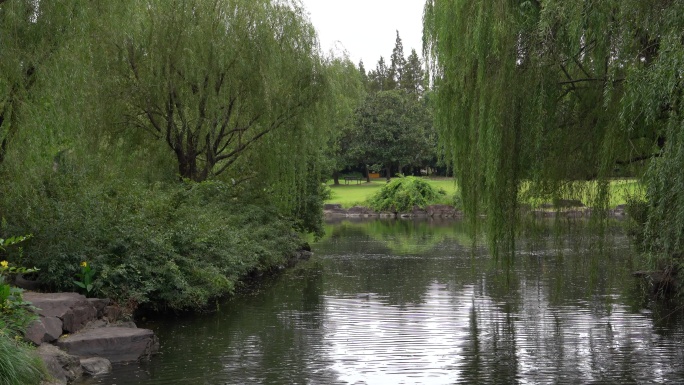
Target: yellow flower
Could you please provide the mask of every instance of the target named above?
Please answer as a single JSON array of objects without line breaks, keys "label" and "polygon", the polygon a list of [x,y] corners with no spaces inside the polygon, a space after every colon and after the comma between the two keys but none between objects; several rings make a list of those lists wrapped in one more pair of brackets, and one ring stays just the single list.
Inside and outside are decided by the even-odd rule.
[{"label": "yellow flower", "polygon": [[7,268],[8,266],[8,262],[4,260],[0,262],[0,264],[3,268]]},{"label": "yellow flower", "polygon": [[84,261],[82,262],[81,262],[80,266],[83,267],[87,267],[87,263],[88,262]]}]

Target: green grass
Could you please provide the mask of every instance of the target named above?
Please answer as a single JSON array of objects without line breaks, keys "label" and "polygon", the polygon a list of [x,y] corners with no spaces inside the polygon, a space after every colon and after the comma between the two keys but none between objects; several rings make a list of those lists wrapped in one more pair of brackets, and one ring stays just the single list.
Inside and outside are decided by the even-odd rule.
[{"label": "green grass", "polygon": [[[341,185],[335,186],[330,180],[328,184],[331,188],[332,193],[331,198],[325,201],[325,203],[331,203],[340,204],[345,208],[356,206],[368,206],[367,200],[381,189],[386,183],[385,178],[380,179],[372,179],[370,183],[363,181],[359,184],[352,182],[345,184],[341,180]],[[644,196],[644,188],[636,179],[616,179],[611,182],[611,190],[610,207],[614,207],[621,204],[625,204],[630,196]],[[448,193],[445,201],[439,203],[450,204],[453,200],[453,196],[457,192],[458,188],[452,178],[425,178],[434,188],[442,189]],[[578,199],[586,204],[589,202],[592,195],[591,183],[587,182],[579,187],[575,196],[567,198]],[[535,204],[546,203],[534,201]]]}]

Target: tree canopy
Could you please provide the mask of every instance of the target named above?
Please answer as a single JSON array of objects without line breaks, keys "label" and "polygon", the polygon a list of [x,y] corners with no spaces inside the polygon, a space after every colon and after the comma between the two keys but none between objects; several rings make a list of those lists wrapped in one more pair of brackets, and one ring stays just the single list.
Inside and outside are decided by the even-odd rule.
[{"label": "tree canopy", "polygon": [[322,227],[324,152],[340,103],[342,70],[334,58],[323,57],[311,22],[298,0],[127,0],[104,2],[81,0],[47,1],[0,1],[0,238],[33,233],[23,255],[3,255],[10,262],[22,261],[40,268],[39,279],[50,289],[71,290],[78,264],[86,259],[98,268],[100,292],[130,304],[148,303],[179,308],[203,307],[210,298],[228,294],[242,276],[280,266],[300,242],[292,230],[321,233]]},{"label": "tree canopy", "polygon": [[460,184],[465,207],[471,219],[483,212],[487,214],[487,234],[495,251],[513,249],[522,188],[539,197],[555,196],[571,189],[577,180],[598,180],[599,187],[592,205],[598,209],[605,208],[607,201],[607,179],[620,167],[629,167],[642,177],[648,187],[649,217],[646,231],[656,234],[649,246],[665,253],[681,251],[684,234],[684,202],[678,192],[683,188],[680,167],[683,154],[682,85],[684,3],[664,1],[502,1],[427,0],[424,15],[424,49],[428,57],[435,87],[436,122],[445,156],[453,168]]}]

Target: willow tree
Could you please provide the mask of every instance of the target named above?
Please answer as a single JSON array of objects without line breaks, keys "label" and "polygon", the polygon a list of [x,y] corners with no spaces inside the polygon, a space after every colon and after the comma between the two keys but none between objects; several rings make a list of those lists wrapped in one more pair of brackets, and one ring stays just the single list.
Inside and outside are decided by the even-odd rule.
[{"label": "willow tree", "polygon": [[[513,250],[522,190],[541,198],[559,196],[580,184],[575,181],[595,180],[598,188],[591,204],[598,210],[606,207],[608,196],[607,180],[618,166],[646,170],[643,175],[649,188],[649,231],[658,233],[651,245],[669,253],[682,249],[684,234],[684,201],[678,193],[682,188],[681,168],[684,139],[682,132],[682,66],[684,58],[684,4],[680,2],[628,0],[584,1],[509,1],[426,0],[424,19],[424,48],[429,59],[436,91],[436,120],[445,157],[453,167],[461,188],[466,210],[473,223],[477,214],[487,213],[486,230],[495,253]],[[680,215],[666,212],[672,209]]]},{"label": "willow tree", "polygon": [[0,163],[6,159],[11,143],[21,129],[26,112],[26,105],[31,103],[31,94],[39,76],[46,76],[45,68],[49,66],[55,55],[72,40],[73,36],[78,35],[83,24],[83,13],[78,0],[71,0],[55,2],[43,2],[31,0],[17,0],[9,1],[1,0],[0,5]]},{"label": "willow tree", "polygon": [[[214,0],[210,1],[162,0],[149,0],[140,4],[126,36],[117,43],[127,85],[124,97],[130,101],[129,121],[132,126],[147,133],[147,140],[167,146],[174,153],[180,177],[200,181],[222,174],[236,165],[255,145],[277,131],[286,131],[290,134],[279,137],[293,149],[302,144],[296,141],[304,130],[310,129],[311,117],[317,113],[318,102],[325,87],[323,65],[319,55],[316,34],[297,2],[258,0]],[[270,154],[267,149],[262,156]]]}]

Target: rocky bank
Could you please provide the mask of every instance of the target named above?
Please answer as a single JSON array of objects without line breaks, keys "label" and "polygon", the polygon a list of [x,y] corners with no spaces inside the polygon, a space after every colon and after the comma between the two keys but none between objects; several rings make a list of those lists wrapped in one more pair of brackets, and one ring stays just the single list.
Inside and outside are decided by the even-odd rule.
[{"label": "rocky bank", "polygon": [[96,375],[110,372],[112,363],[135,361],[148,358],[158,350],[158,340],[151,330],[137,328],[133,322],[122,321],[122,312],[119,307],[112,304],[110,300],[88,298],[78,293],[47,293],[25,292],[23,298],[34,306],[40,318],[30,325],[26,333],[26,339],[39,346],[37,350],[53,379],[43,384],[68,384],[84,375]]}]

